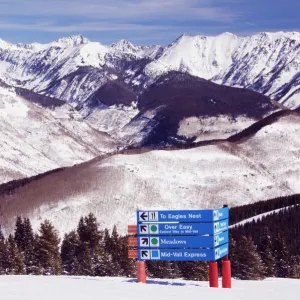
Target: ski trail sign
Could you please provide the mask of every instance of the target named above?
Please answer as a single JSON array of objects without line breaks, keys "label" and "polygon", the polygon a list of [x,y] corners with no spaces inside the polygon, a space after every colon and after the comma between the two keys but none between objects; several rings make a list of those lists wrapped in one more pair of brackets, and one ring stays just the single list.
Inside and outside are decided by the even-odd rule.
[{"label": "ski trail sign", "polygon": [[229,254],[228,245],[229,211],[228,207],[209,210],[140,210],[136,212],[137,224],[128,226],[128,234],[133,234],[137,237],[128,237],[128,246],[135,248],[129,250],[129,256],[136,258],[141,261],[155,260],[170,261],[215,261]]}]

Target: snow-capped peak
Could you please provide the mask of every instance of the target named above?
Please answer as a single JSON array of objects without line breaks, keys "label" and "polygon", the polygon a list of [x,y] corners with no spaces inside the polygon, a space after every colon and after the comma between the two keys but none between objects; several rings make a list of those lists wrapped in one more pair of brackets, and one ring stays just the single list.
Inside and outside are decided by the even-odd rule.
[{"label": "snow-capped peak", "polygon": [[62,38],[61,38],[57,40],[50,44],[57,44],[63,46],[73,47],[83,45],[89,43],[90,41],[86,38],[81,35],[73,35],[68,37]]},{"label": "snow-capped peak", "polygon": [[116,50],[122,52],[136,53],[136,52],[140,50],[140,47],[133,45],[132,43],[125,39],[122,39],[116,43],[112,44],[111,47]]},{"label": "snow-capped peak", "polygon": [[[124,39],[107,47],[97,42],[91,42],[80,34],[60,39],[48,44],[20,44],[16,45],[0,40],[0,48],[3,52],[0,61],[0,78],[9,84],[23,87],[37,91],[46,90],[50,87],[53,94],[52,80],[62,80],[59,84],[59,88],[55,88],[53,96],[69,100],[86,98],[99,87],[99,80],[95,77],[85,76],[80,82],[84,85],[80,88],[76,76],[73,83],[68,86],[62,78],[76,71],[81,67],[86,66],[103,69],[105,65],[119,73],[126,64],[124,72],[130,73],[131,80],[140,82],[142,77],[146,87],[158,77],[170,71],[179,71],[227,85],[245,87],[264,93],[290,107],[300,106],[299,77],[300,32],[263,32],[245,37],[237,36],[228,32],[215,36],[193,35],[183,34],[166,47],[154,46],[137,46]],[[78,92],[69,91],[70,87]],[[91,78],[96,81],[90,83]],[[111,73],[109,77],[116,75]],[[140,59],[140,64],[136,64]],[[87,80],[86,84],[82,83]]]},{"label": "snow-capped peak", "polygon": [[277,40],[284,39],[290,39],[300,41],[300,32],[288,32],[280,31],[278,32],[260,32],[256,34],[255,34],[251,37],[250,38],[258,40],[262,40],[260,41],[265,42],[271,43]]},{"label": "snow-capped peak", "polygon": [[228,67],[232,62],[232,52],[236,45],[237,36],[226,33],[215,37],[199,35],[189,35],[183,34],[165,49],[159,59],[149,64],[146,68],[146,74],[153,76],[158,76],[172,70],[179,71],[184,70],[192,75],[208,79],[212,78],[214,74],[218,74],[222,70]]},{"label": "snow-capped peak", "polygon": [[230,32],[226,32],[219,34],[218,37],[224,37],[237,38],[237,35],[234,34]]},{"label": "snow-capped peak", "polygon": [[5,41],[0,38],[0,49],[7,49],[13,47],[13,45]]}]

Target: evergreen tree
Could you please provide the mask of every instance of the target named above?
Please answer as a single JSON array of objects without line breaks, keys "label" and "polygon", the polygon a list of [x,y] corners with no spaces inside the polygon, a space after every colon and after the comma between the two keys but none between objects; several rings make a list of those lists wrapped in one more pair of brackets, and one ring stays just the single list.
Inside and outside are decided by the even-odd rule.
[{"label": "evergreen tree", "polygon": [[29,274],[33,273],[34,268],[34,235],[30,221],[27,217],[26,219],[25,217],[24,222],[21,217],[17,217],[15,230],[14,239],[19,249],[24,257],[24,261],[26,266],[26,273]]},{"label": "evergreen tree", "polygon": [[21,252],[18,248],[16,243],[12,235],[10,235],[7,242],[7,259],[6,263],[7,265],[6,274],[20,275],[25,274],[26,270],[24,261],[24,257]]},{"label": "evergreen tree", "polygon": [[4,243],[5,240],[4,237],[1,226],[0,224],[0,243]]},{"label": "evergreen tree", "polygon": [[274,241],[273,248],[273,254],[275,258],[276,262],[276,277],[287,278],[289,274],[289,255],[283,234],[280,232],[278,232]]},{"label": "evergreen tree", "polygon": [[117,276],[116,271],[116,269],[114,265],[114,262],[111,255],[103,249],[102,249],[97,258],[95,262],[94,271],[94,275],[97,276]]},{"label": "evergreen tree", "polygon": [[117,230],[116,226],[114,225],[111,236],[110,237],[106,237],[107,239],[105,246],[107,253],[111,256],[112,260],[112,263],[114,271],[114,276],[118,276],[122,275],[127,272],[122,268],[121,264],[123,263],[125,269],[125,265],[124,256],[124,250],[122,253],[122,243],[118,233]]},{"label": "evergreen tree", "polygon": [[39,247],[38,243],[39,239],[39,235],[37,233],[34,235],[33,254],[32,261],[32,265],[31,267],[29,272],[28,270],[28,274],[39,275],[43,275],[44,273],[44,268],[43,268],[39,259],[40,259],[40,252],[38,248]]},{"label": "evergreen tree", "polygon": [[101,258],[104,254],[103,232],[100,231],[96,217],[92,213],[85,217],[80,219],[77,229],[77,231],[79,238],[78,254],[77,258],[80,265],[80,271],[83,275],[87,275],[94,276],[97,268],[97,273],[100,274],[99,267],[101,261],[102,264]]},{"label": "evergreen tree", "polygon": [[7,266],[7,259],[8,255],[7,244],[6,245],[4,237],[1,226],[0,224],[0,275],[4,275],[6,274]]},{"label": "evergreen tree", "polygon": [[272,253],[272,245],[270,233],[269,228],[265,226],[260,237],[259,251],[264,265],[264,276],[269,277],[274,277],[275,275],[275,259]]},{"label": "evergreen tree", "polygon": [[292,256],[290,259],[289,275],[287,276],[290,278],[300,278],[300,267],[299,256]]},{"label": "evergreen tree", "polygon": [[111,241],[112,249],[110,249],[111,252],[115,257],[119,255],[120,253],[120,245],[119,234],[118,234],[116,225],[114,225],[113,230],[111,236]]},{"label": "evergreen tree", "polygon": [[110,248],[110,243],[111,239],[110,237],[109,230],[106,228],[105,227],[103,239],[104,247],[105,251],[108,251]]},{"label": "evergreen tree", "polygon": [[50,221],[46,220],[41,224],[35,245],[36,257],[41,268],[42,274],[49,274],[54,275],[60,274],[61,268],[60,260],[59,245],[60,241],[57,230],[53,226]]},{"label": "evergreen tree", "polygon": [[92,251],[99,247],[101,241],[103,237],[103,233],[99,230],[99,228],[96,217],[91,213],[86,217],[80,219],[79,224],[77,230],[79,237],[80,241],[84,243],[84,242],[88,243],[89,246]]},{"label": "evergreen tree", "polygon": [[242,236],[240,240],[238,240],[236,246],[235,250],[235,254],[237,262],[237,266],[236,275],[239,279],[248,280],[256,280],[264,278],[263,272],[264,270],[263,263],[255,245],[254,244],[251,236],[248,237]]},{"label": "evergreen tree", "polygon": [[75,265],[80,273],[77,275],[90,276],[94,276],[93,262],[93,258],[91,256],[91,251],[88,243],[86,242],[80,242],[79,247],[78,245],[78,250],[76,258],[77,258],[78,265]]},{"label": "evergreen tree", "polygon": [[231,234],[229,236],[229,259],[231,263],[232,276],[235,277],[237,277],[239,270],[239,265],[238,258],[236,254],[236,242],[233,238]]},{"label": "evergreen tree", "polygon": [[35,266],[35,256],[34,249],[35,241],[34,234],[30,220],[27,218],[25,218],[23,223],[24,225],[24,254],[26,269],[27,274],[30,274],[34,272]]},{"label": "evergreen tree", "polygon": [[[115,261],[113,265],[116,270],[116,273],[120,273],[120,274],[121,276],[132,277],[136,276],[136,264],[134,260],[128,258],[128,236],[123,237],[119,238],[119,248],[120,246],[119,257],[116,264]],[[121,271],[121,273],[119,270],[120,267]]]},{"label": "evergreen tree", "polygon": [[69,233],[65,235],[62,243],[61,250],[61,255],[62,265],[64,273],[72,275],[76,275],[80,271],[79,268],[78,263],[79,263],[77,258],[79,249],[79,238],[77,232],[73,230]]},{"label": "evergreen tree", "polygon": [[178,262],[178,266],[180,271],[180,276],[176,276],[177,278],[180,277],[187,280],[193,280],[206,281],[208,278],[208,267],[206,262],[197,261],[195,262]]},{"label": "evergreen tree", "polygon": [[168,278],[176,278],[180,277],[180,269],[177,264],[176,262],[168,261],[151,261],[147,262],[147,273],[150,277],[157,278],[163,278],[161,279]]},{"label": "evergreen tree", "polygon": [[22,218],[19,216],[18,215],[16,222],[16,224],[14,236],[15,241],[20,251],[25,251],[25,237],[24,224]]}]

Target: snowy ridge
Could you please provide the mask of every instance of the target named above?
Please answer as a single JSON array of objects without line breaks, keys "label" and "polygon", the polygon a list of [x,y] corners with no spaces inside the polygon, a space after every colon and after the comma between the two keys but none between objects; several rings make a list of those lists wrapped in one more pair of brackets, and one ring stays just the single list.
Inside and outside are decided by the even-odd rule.
[{"label": "snowy ridge", "polygon": [[124,39],[108,47],[96,42],[91,42],[81,35],[63,38],[48,44],[13,45],[0,40],[0,78],[9,84],[23,87],[68,101],[83,102],[108,80],[119,78],[135,87],[146,88],[160,76],[170,71],[179,71],[227,85],[245,87],[265,94],[291,108],[297,108],[300,104],[299,94],[300,40],[300,32],[279,32],[273,33],[263,32],[247,37],[240,37],[230,33],[224,33],[217,36],[195,36],[183,35],[166,47],[156,46],[137,46]]},{"label": "snowy ridge", "polygon": [[[225,33],[215,37],[209,36],[193,36],[183,35],[171,45],[167,47],[159,58],[146,66],[146,74],[153,77],[158,76],[172,70],[187,72],[193,75],[215,81],[226,85],[246,87],[261,92],[270,96],[274,99],[284,102],[291,107],[296,108],[300,103],[297,102],[289,105],[288,99],[292,96],[286,93],[292,88],[291,82],[299,76],[300,56],[300,32],[279,32],[275,33],[263,32],[249,37],[239,37],[230,33]],[[298,92],[292,97],[300,101]]]},{"label": "snowy ridge", "polygon": [[158,76],[164,74],[169,71],[180,71],[187,72],[192,75],[207,79],[210,79],[223,70],[230,66],[232,62],[232,53],[236,46],[239,38],[229,33],[225,33],[217,37],[195,36],[183,35],[172,44],[166,48],[161,56],[156,60],[148,65],[145,70],[147,75],[154,76]]},{"label": "snowy ridge", "polygon": [[71,47],[69,46],[73,47],[83,45],[89,43],[90,41],[86,38],[81,35],[73,35],[73,36],[62,38],[59,39],[51,43],[51,46],[57,46],[66,47],[64,46]]}]

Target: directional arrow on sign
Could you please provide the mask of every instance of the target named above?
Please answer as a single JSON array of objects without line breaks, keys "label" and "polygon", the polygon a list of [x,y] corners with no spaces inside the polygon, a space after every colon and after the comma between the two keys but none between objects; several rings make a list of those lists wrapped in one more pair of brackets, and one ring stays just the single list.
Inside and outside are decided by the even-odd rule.
[{"label": "directional arrow on sign", "polygon": [[145,250],[146,251],[142,251],[142,258],[148,258],[149,254],[149,251]]},{"label": "directional arrow on sign", "polygon": [[147,238],[142,238],[141,241],[142,241],[142,245],[148,245],[149,243],[149,239]]},{"label": "directional arrow on sign", "polygon": [[144,212],[140,215],[140,218],[144,221],[146,221],[148,218],[148,213]]},{"label": "directional arrow on sign", "polygon": [[143,232],[147,232],[148,231],[147,228],[149,226],[145,225],[141,225],[143,226],[140,226],[140,231]]}]

